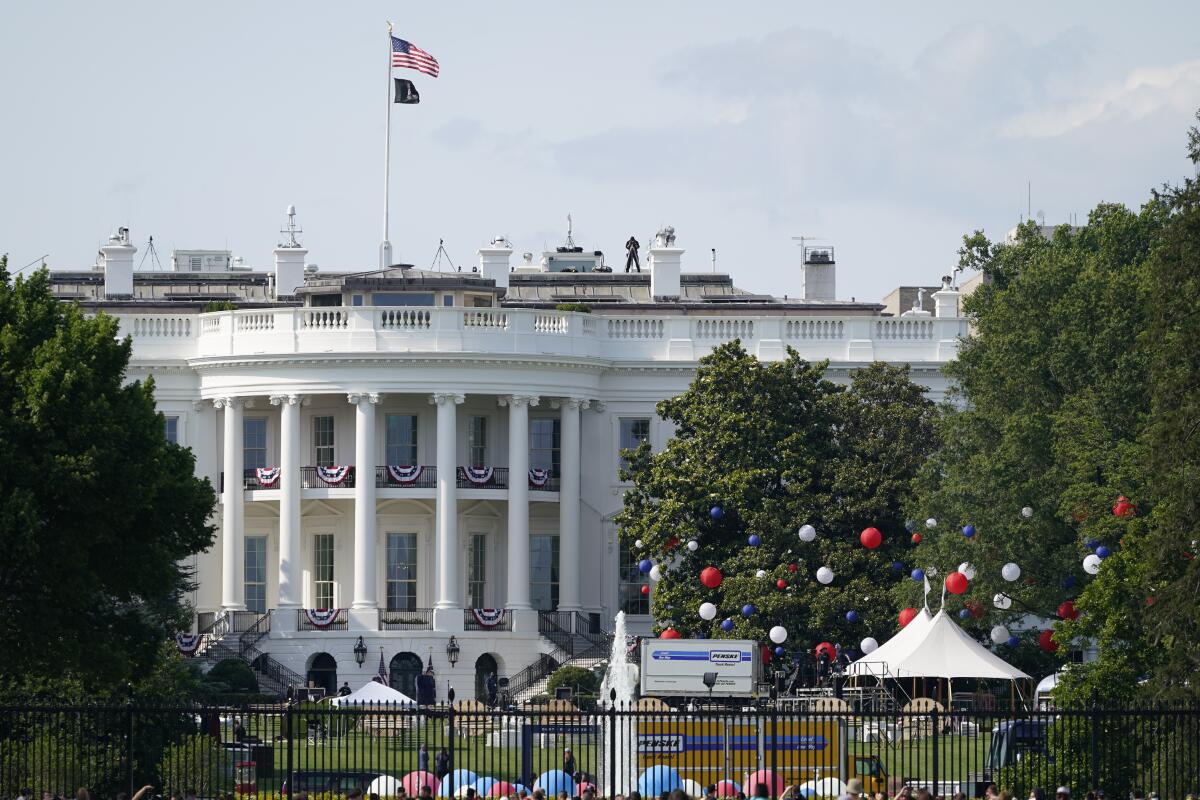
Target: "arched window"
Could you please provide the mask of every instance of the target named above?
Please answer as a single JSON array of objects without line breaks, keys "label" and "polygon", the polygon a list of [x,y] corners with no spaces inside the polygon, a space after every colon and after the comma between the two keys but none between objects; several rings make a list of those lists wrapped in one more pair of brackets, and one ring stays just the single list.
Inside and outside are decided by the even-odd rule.
[{"label": "arched window", "polygon": [[335,658],[327,653],[322,652],[314,655],[310,660],[306,679],[309,685],[325,689],[326,696],[335,695],[338,689],[337,678],[337,663]]},{"label": "arched window", "polygon": [[416,679],[423,669],[421,658],[412,652],[402,652],[397,654],[391,659],[389,667],[389,681],[391,688],[401,692],[412,699],[416,700]]},{"label": "arched window", "polygon": [[490,703],[489,692],[487,685],[487,677],[495,673],[498,679],[498,666],[495,657],[485,652],[475,661],[475,699],[485,703]]}]

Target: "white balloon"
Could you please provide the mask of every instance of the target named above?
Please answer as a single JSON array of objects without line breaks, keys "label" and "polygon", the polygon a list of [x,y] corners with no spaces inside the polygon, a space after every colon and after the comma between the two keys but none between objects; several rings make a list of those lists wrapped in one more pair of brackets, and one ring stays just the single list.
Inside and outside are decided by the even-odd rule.
[{"label": "white balloon", "polygon": [[879,645],[876,639],[872,637],[868,637],[861,640],[860,647],[861,651],[864,655],[869,654],[878,648]]},{"label": "white balloon", "polygon": [[1001,593],[997,593],[993,598],[993,604],[997,609],[1006,610],[1012,606],[1012,599],[1007,594]]},{"label": "white balloon", "polygon": [[697,541],[693,540],[689,540],[687,544],[687,550],[694,552],[698,549],[699,545]]},{"label": "white balloon", "polygon": [[699,607],[698,611],[699,615],[703,620],[710,621],[714,619],[717,613],[717,608],[712,602],[704,602]]},{"label": "white balloon", "polygon": [[799,530],[799,537],[802,541],[809,542],[814,541],[817,535],[816,529],[811,524],[804,524]]},{"label": "white balloon", "polygon": [[974,566],[968,562],[964,562],[958,566],[958,572],[962,573],[970,582],[976,578],[976,570]]},{"label": "white balloon", "polygon": [[925,572],[928,577],[933,578],[937,576],[937,572],[936,568],[931,566],[926,569]]},{"label": "white balloon", "polygon": [[1089,574],[1094,575],[1099,572],[1102,560],[1097,554],[1093,553],[1086,556],[1083,560],[1083,569]]},{"label": "white balloon", "polygon": [[658,581],[662,579],[662,568],[656,564],[651,569],[649,572],[650,579],[654,581]]},{"label": "white balloon", "polygon": [[644,542],[640,539],[636,539],[634,543],[634,547],[640,549],[644,546]]},{"label": "white balloon", "polygon": [[1012,582],[1018,580],[1021,574],[1021,570],[1019,566],[1012,562],[1007,562],[1002,568],[1002,577],[1007,581]]},{"label": "white balloon", "polygon": [[993,643],[998,644],[1003,644],[1007,642],[1010,637],[1008,629],[1002,625],[997,625],[991,629],[990,637]]},{"label": "white balloon", "polygon": [[925,524],[928,529],[934,529],[937,525],[937,520],[933,518],[930,518],[926,520]]},{"label": "white balloon", "polygon": [[1026,506],[1021,509],[1021,516],[1027,519],[1032,518],[1034,512],[1032,508],[1028,506]]},{"label": "white balloon", "polygon": [[758,569],[755,574],[756,578],[761,579],[767,577],[767,572],[762,569]]},{"label": "white balloon", "polygon": [[826,566],[822,566],[817,570],[816,575],[817,580],[822,584],[827,585],[831,583],[834,579],[834,573],[832,569]]},{"label": "white balloon", "polygon": [[776,644],[781,644],[787,639],[788,633],[784,627],[780,626],[773,626],[769,632],[769,638]]}]

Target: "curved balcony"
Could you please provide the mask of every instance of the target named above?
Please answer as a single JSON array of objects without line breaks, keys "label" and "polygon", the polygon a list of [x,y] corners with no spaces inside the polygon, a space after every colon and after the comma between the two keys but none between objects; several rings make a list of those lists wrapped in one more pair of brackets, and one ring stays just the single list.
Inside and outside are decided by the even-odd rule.
[{"label": "curved balcony", "polygon": [[[435,490],[437,485],[437,466],[422,466],[418,468],[395,466],[375,466],[375,486],[380,489],[407,490]],[[464,490],[501,490],[508,492],[510,471],[507,467],[485,468],[457,467],[456,488]],[[356,468],[351,466],[344,467],[344,474],[339,477],[339,471],[327,471],[315,466],[301,467],[301,488],[306,490],[315,489],[354,489],[357,479]],[[244,469],[243,488],[252,492],[273,492],[278,491],[282,477],[277,468],[257,469]],[[527,478],[530,492],[559,492],[559,477],[547,471],[535,475],[533,470]],[[221,473],[221,491],[224,492],[224,473]]]}]

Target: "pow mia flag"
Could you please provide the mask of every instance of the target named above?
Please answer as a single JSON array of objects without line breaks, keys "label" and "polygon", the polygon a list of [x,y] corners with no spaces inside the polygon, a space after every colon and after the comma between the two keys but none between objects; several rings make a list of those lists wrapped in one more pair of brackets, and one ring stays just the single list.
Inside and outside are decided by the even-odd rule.
[{"label": "pow mia flag", "polygon": [[394,96],[394,103],[403,104],[416,104],[420,102],[420,96],[414,84],[410,80],[398,78],[394,78],[395,87]]}]

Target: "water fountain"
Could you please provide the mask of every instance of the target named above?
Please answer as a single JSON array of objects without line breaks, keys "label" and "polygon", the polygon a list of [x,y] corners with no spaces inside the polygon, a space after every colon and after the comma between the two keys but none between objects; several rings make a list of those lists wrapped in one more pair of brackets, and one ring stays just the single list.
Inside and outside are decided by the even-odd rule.
[{"label": "water fountain", "polygon": [[[603,714],[601,725],[601,737],[597,749],[599,755],[597,775],[600,796],[608,798],[626,794],[636,787],[638,765],[636,721],[619,713],[631,710],[638,679],[637,666],[628,661],[625,614],[620,610],[615,617],[613,640],[607,668],[600,687],[599,698]],[[618,714],[609,713],[615,708]]]}]

